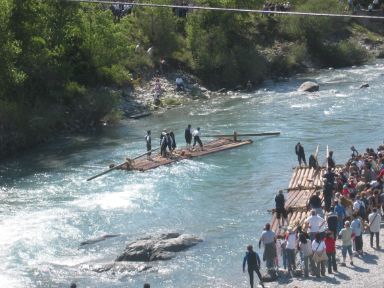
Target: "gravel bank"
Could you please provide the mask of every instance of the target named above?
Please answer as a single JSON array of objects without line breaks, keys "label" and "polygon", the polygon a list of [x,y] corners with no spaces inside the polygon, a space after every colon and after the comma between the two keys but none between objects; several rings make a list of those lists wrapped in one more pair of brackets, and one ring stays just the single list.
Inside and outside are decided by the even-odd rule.
[{"label": "gravel bank", "polygon": [[[381,250],[377,250],[370,247],[369,234],[364,234],[363,237],[365,254],[361,257],[354,257],[354,266],[349,265],[349,259],[347,255],[347,266],[345,267],[338,266],[338,272],[334,274],[326,274],[326,276],[319,279],[312,276],[308,279],[300,278],[296,278],[280,277],[279,282],[266,283],[266,287],[328,287],[344,287],[353,288],[362,287],[366,288],[370,287],[375,288],[384,288],[384,228],[384,224],[382,220],[380,236],[380,242]],[[342,260],[341,250],[338,246],[337,253],[337,257]],[[338,245],[340,245],[340,240],[338,240]]]}]

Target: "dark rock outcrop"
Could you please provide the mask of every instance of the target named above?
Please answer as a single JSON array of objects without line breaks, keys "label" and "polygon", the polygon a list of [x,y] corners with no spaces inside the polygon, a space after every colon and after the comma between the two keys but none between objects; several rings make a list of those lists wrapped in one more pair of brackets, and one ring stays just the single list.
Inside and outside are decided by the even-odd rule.
[{"label": "dark rock outcrop", "polygon": [[123,254],[118,257],[115,261],[139,261],[146,262],[160,260],[167,260],[175,256],[175,253],[186,249],[193,246],[202,241],[202,239],[192,235],[187,234],[171,233],[163,234],[159,236],[153,236],[140,239],[127,245],[127,246]]},{"label": "dark rock outcrop", "polygon": [[319,91],[319,85],[316,83],[311,81],[307,81],[307,82],[302,83],[300,87],[298,89],[299,92],[314,92]]}]

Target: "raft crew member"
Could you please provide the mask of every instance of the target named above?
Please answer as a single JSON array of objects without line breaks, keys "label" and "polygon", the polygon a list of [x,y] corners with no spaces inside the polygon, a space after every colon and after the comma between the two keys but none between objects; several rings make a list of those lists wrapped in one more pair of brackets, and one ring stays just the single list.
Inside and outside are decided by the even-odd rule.
[{"label": "raft crew member", "polygon": [[169,132],[167,132],[166,135],[167,146],[165,147],[168,147],[168,151],[170,152],[171,155],[172,149],[172,139]]},{"label": "raft crew member", "polygon": [[151,157],[151,131],[149,130],[148,129],[147,134],[145,137],[147,152],[147,159],[149,160],[151,159],[150,155]]},{"label": "raft crew member", "polygon": [[351,157],[353,159],[357,157],[358,155],[359,157],[359,154],[355,147],[353,146],[350,148],[352,152]]},{"label": "raft crew member", "polygon": [[161,134],[160,139],[160,153],[162,157],[166,157],[166,149],[168,145],[167,138],[167,134],[165,128]]},{"label": "raft crew member", "polygon": [[243,261],[243,271],[245,274],[245,265],[247,264],[248,271],[250,279],[250,284],[251,288],[255,287],[254,286],[254,277],[253,273],[256,272],[257,276],[259,277],[260,283],[261,286],[264,287],[262,280],[262,277],[260,271],[261,262],[259,256],[256,252],[253,251],[253,247],[252,245],[248,245],[247,247],[247,251]]},{"label": "raft crew member", "polygon": [[191,124],[189,124],[187,128],[185,130],[185,135],[186,147],[189,151],[191,147],[192,135],[191,128]]},{"label": "raft crew member", "polygon": [[312,153],[309,158],[309,168],[314,168],[312,169],[316,170],[320,167],[319,166],[318,162],[316,158]]},{"label": "raft crew member", "polygon": [[192,135],[194,138],[193,148],[195,147],[196,143],[196,141],[199,145],[202,151],[203,149],[204,151],[202,142],[200,138],[201,135],[200,128],[201,127],[196,127],[198,128],[194,130],[192,134]]},{"label": "raft crew member", "polygon": [[302,145],[298,142],[295,147],[295,152],[298,157],[299,166],[301,167],[301,162],[303,161],[306,167],[307,165],[305,155],[304,149]]},{"label": "raft crew member", "polygon": [[175,136],[173,131],[172,130],[169,134],[171,139],[171,146],[173,152],[176,148],[176,145]]},{"label": "raft crew member", "polygon": [[333,159],[333,151],[329,151],[329,156],[327,158],[328,168],[334,169],[335,167],[335,163]]},{"label": "raft crew member", "polygon": [[[278,219],[278,223],[279,227],[284,226],[285,221],[286,221],[288,225],[287,216],[287,212],[285,208],[285,198],[283,192],[283,190],[280,190],[276,196],[275,198],[276,208],[276,218]],[[282,225],[280,221],[282,215]]]}]

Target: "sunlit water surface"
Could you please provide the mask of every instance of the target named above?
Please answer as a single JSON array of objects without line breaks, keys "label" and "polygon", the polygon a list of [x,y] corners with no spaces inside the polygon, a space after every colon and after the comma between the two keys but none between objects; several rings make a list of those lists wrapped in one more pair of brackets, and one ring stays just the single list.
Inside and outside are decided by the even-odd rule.
[{"label": "sunlit water surface", "polygon": [[[70,282],[75,281],[79,287],[141,287],[146,280],[155,287],[247,287],[248,280],[240,269],[245,247],[248,243],[256,244],[263,225],[271,219],[267,210],[273,207],[273,197],[278,190],[287,187],[293,167],[296,163],[294,147],[297,141],[303,142],[307,155],[320,143],[320,165],[324,160],[326,145],[335,151],[336,162],[343,163],[349,155],[349,148],[353,143],[358,150],[377,146],[384,138],[382,125],[384,80],[384,63],[340,70],[325,70],[277,83],[267,82],[254,93],[220,97],[195,103],[143,119],[126,121],[117,127],[107,128],[95,135],[63,138],[0,164],[0,279],[1,287],[68,287]],[[183,130],[188,123],[202,127],[203,133],[239,132],[281,131],[281,137],[256,137],[253,144],[194,160],[189,160],[143,173],[114,172],[89,182],[85,179],[104,170],[109,164],[122,162],[125,157],[141,154],[145,150],[144,140],[145,130],[152,129],[154,143],[163,128],[174,128],[179,145],[183,145]],[[97,273],[78,268],[80,264],[112,261],[124,248],[126,243],[147,235],[174,231],[196,234],[205,241],[169,261],[153,264],[154,268],[140,273]],[[310,94],[296,92],[297,88],[304,80],[315,80],[320,84],[321,92]],[[122,236],[81,248],[78,243],[108,233],[121,233]],[[370,83],[368,89],[358,89],[362,83]]]}]

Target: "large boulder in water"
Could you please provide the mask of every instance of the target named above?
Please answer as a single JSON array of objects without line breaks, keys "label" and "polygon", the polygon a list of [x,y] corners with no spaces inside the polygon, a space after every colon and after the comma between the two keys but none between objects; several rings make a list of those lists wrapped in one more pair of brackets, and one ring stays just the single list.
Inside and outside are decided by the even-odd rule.
[{"label": "large boulder in water", "polygon": [[182,251],[197,244],[203,240],[193,235],[186,234],[172,233],[167,234],[162,234],[159,236],[152,236],[140,239],[127,245],[122,255],[120,255],[115,261],[141,261],[146,262],[160,260],[167,260],[175,256],[175,252]]},{"label": "large boulder in water", "polygon": [[302,83],[300,87],[298,89],[299,92],[314,92],[319,91],[319,85],[316,83],[311,81],[307,81],[307,82]]}]

